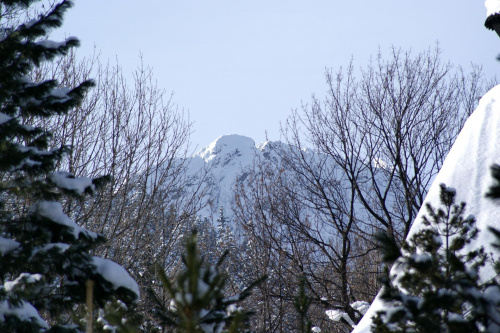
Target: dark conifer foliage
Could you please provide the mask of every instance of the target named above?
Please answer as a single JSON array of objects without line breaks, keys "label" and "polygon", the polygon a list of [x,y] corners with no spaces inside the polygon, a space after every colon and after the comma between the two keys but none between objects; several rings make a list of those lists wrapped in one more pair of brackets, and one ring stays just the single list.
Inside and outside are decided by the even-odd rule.
[{"label": "dark conifer foliage", "polygon": [[496,199],[500,198],[500,165],[496,164],[495,164],[491,166],[491,174],[494,180],[494,184],[490,187],[489,191],[486,195],[486,196],[491,198]]},{"label": "dark conifer foliage", "polygon": [[391,237],[379,237],[385,253],[384,258],[387,264],[394,264],[390,273],[386,270],[381,297],[387,304],[384,310],[378,312],[374,320],[372,332],[500,332],[500,289],[496,280],[484,283],[480,281],[479,271],[490,259],[482,247],[471,250],[468,246],[477,236],[474,217],[463,218],[465,203],[455,204],[455,190],[441,185],[440,201],[442,206],[438,210],[427,204],[428,217],[423,217],[423,228],[403,243],[401,250],[397,249]]},{"label": "dark conifer foliage", "polygon": [[311,297],[307,294],[306,285],[306,278],[302,277],[299,282],[299,289],[298,293],[295,297],[294,301],[294,305],[299,317],[298,322],[298,331],[301,333],[306,333],[311,332],[312,324],[308,317],[308,311],[312,301]]},{"label": "dark conifer foliage", "polygon": [[55,172],[55,166],[71,148],[66,146],[48,150],[48,146],[51,135],[45,128],[26,125],[29,120],[53,117],[66,113],[80,103],[87,90],[94,84],[89,80],[72,89],[61,88],[56,81],[31,82],[28,75],[35,67],[60,55],[64,55],[69,49],[78,45],[77,38],[70,38],[62,42],[54,42],[46,39],[50,30],[61,25],[64,12],[72,5],[71,1],[62,1],[55,3],[45,12],[42,6],[38,8],[41,12],[35,19],[19,24],[27,12],[31,12],[37,1],[21,0],[9,0],[0,2],[0,278],[0,332],[36,332],[42,329],[57,332],[80,332],[78,313],[85,303],[87,279],[95,281],[94,302],[101,308],[111,299],[120,299],[127,304],[133,304],[138,299],[137,286],[124,269],[116,263],[90,255],[90,251],[99,243],[105,240],[102,236],[80,227],[64,213],[61,202],[70,196],[81,198],[86,194],[91,194],[106,182],[107,176],[95,179],[77,178],[66,172]]}]

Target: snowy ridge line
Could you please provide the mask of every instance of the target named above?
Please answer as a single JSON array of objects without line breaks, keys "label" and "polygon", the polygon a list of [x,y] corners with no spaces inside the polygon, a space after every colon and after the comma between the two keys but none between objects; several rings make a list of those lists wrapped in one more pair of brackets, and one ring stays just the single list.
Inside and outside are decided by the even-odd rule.
[{"label": "snowy ridge line", "polygon": [[[212,204],[199,212],[200,217],[215,217],[221,205],[224,209],[224,213],[229,220],[233,218],[231,208],[233,202],[235,185],[239,183],[244,186],[252,182],[251,178],[247,178],[259,163],[268,163],[277,168],[284,162],[280,154],[298,150],[298,148],[279,141],[269,141],[257,144],[253,139],[239,135],[234,134],[230,135],[223,135],[188,159],[186,174],[190,177],[196,178],[197,173],[204,169],[210,170],[207,181],[211,190],[211,198],[204,198]],[[311,149],[304,149],[303,151],[312,164],[322,164],[314,162],[328,162],[328,169],[335,173],[337,179],[342,177],[334,170],[338,167],[331,157],[325,156]],[[383,185],[384,169],[390,168],[384,160],[372,161],[374,167],[380,170],[377,175],[379,182]],[[395,193],[390,192],[391,203],[396,201]],[[378,185],[370,182],[367,186]],[[185,188],[189,192],[189,185]],[[332,161],[323,161],[325,158]]]}]

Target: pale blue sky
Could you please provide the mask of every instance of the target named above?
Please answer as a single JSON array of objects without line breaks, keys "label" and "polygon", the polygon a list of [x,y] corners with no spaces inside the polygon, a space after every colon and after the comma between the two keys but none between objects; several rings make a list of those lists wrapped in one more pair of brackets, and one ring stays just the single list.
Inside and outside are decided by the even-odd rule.
[{"label": "pale blue sky", "polygon": [[440,41],[444,59],[467,67],[471,62],[482,64],[486,74],[495,75],[500,72],[500,63],[495,58],[500,52],[500,40],[494,32],[486,30],[483,25],[486,13],[483,0],[360,0],[356,1],[318,0],[198,0],[76,0],[74,8],[67,13],[64,26],[57,32],[77,36],[81,41],[80,55],[92,54],[94,45],[102,52],[102,59],[118,59],[125,71],[130,72],[139,65],[139,53],[143,54],[144,64],[152,66],[160,87],[175,92],[174,101],[188,112],[195,123],[191,142],[199,147],[207,145],[222,134],[239,134],[249,136],[257,142],[265,141],[265,130],[271,140],[279,140],[279,123],[285,121],[291,110],[300,106],[302,101],[309,101],[312,93],[320,95],[325,91],[324,69],[346,66],[352,55],[356,67],[364,65],[379,49],[386,54],[392,45],[417,52],[425,50]]}]

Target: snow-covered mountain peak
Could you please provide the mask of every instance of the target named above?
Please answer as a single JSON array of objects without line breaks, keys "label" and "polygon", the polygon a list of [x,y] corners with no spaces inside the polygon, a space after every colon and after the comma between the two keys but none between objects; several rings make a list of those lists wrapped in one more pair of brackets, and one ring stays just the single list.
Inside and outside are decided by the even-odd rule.
[{"label": "snow-covered mountain peak", "polygon": [[207,195],[207,201],[210,205],[198,213],[202,216],[215,216],[220,206],[224,206],[226,218],[231,219],[231,203],[234,197],[235,185],[239,184],[244,185],[251,181],[252,178],[247,176],[253,171],[258,171],[261,164],[268,163],[277,166],[282,162],[280,155],[283,152],[290,151],[295,148],[287,143],[276,141],[269,141],[262,143],[256,144],[253,139],[240,135],[233,134],[231,135],[223,135],[187,159],[186,163],[187,167],[186,174],[197,179],[204,178],[204,183],[209,186],[210,195]]},{"label": "snow-covered mountain peak", "polygon": [[278,149],[281,149],[288,145],[282,142],[278,141],[267,141],[257,145],[257,149],[263,152],[267,152]]},{"label": "snow-covered mountain peak", "polygon": [[210,188],[210,197],[207,201],[211,204],[199,213],[203,216],[213,216],[221,205],[225,208],[227,217],[230,218],[230,203],[233,197],[234,186],[244,173],[253,166],[255,160],[261,153],[257,147],[254,140],[248,137],[233,134],[221,136],[210,144],[199,151],[188,159],[188,174],[196,175],[202,170],[208,173],[204,174],[205,182]]},{"label": "snow-covered mountain peak", "polygon": [[207,146],[203,148],[197,153],[194,155],[201,157],[206,163],[216,158],[222,158],[230,156],[236,156],[240,157],[248,154],[249,152],[252,156],[256,150],[256,145],[254,140],[248,137],[234,134],[230,135],[225,135],[221,136],[213,142]]}]

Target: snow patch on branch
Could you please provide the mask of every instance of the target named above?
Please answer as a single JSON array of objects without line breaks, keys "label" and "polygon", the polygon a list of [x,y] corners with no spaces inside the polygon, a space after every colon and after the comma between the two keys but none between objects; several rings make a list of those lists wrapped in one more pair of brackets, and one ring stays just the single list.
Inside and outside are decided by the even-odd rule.
[{"label": "snow patch on branch", "polygon": [[370,303],[369,303],[365,301],[357,301],[353,303],[352,302],[351,307],[354,309],[359,312],[363,315],[366,313],[370,306]]},{"label": "snow patch on branch", "polygon": [[[356,326],[354,322],[346,312],[339,310],[327,310],[325,312],[329,319],[333,321],[338,322],[342,319],[344,319],[347,323],[353,327],[355,327]],[[350,303],[351,309],[352,308],[357,311],[362,315],[366,313],[370,306],[369,302],[363,301],[357,301],[351,304]]]},{"label": "snow patch on branch", "polygon": [[49,251],[54,248],[57,248],[62,253],[66,252],[70,247],[70,245],[65,243],[51,243],[49,244],[43,245],[43,246],[39,248],[34,250],[33,255],[35,255],[41,252],[45,252]]},{"label": "snow patch on branch", "polygon": [[347,323],[353,327],[355,327],[355,325],[354,323],[347,313],[339,310],[328,310],[324,313],[333,321],[338,322],[342,319],[344,319]]},{"label": "snow patch on branch", "polygon": [[76,37],[69,37],[64,41],[61,42],[57,42],[49,40],[45,40],[37,42],[36,44],[49,49],[57,49],[66,46],[68,42],[78,40]]},{"label": "snow patch on branch", "polygon": [[41,280],[43,275],[39,274],[22,273],[22,274],[12,281],[8,281],[4,283],[3,287],[6,292],[10,292],[18,285],[22,282],[29,283],[34,283]]},{"label": "snow patch on branch", "polygon": [[5,238],[0,236],[0,253],[2,256],[11,251],[19,247],[20,245],[20,243],[11,239]]},{"label": "snow patch on branch", "polygon": [[6,123],[7,122],[11,120],[13,118],[9,116],[4,113],[0,112],[0,124]]},{"label": "snow patch on branch", "polygon": [[95,190],[95,186],[92,181],[92,178],[86,177],[76,177],[72,174],[68,172],[58,171],[60,172],[55,172],[50,174],[48,178],[52,182],[58,187],[68,190],[75,191],[82,196],[86,189],[90,187],[91,191],[94,192]]},{"label": "snow patch on branch", "polygon": [[34,307],[29,303],[25,301],[21,301],[19,306],[14,307],[4,300],[5,301],[0,301],[0,321],[5,321],[5,316],[13,316],[17,317],[22,321],[27,321],[29,320],[35,322],[40,326],[44,328],[49,328],[48,324],[41,318],[37,311],[35,307]]},{"label": "snow patch on branch", "polygon": [[31,206],[29,212],[48,219],[55,223],[69,227],[75,239],[78,239],[81,232],[87,236],[87,237],[95,239],[97,238],[97,234],[80,227],[70,218],[63,212],[62,204],[58,202],[54,201],[40,201]]},{"label": "snow patch on branch", "polygon": [[97,271],[101,276],[112,284],[115,290],[121,287],[128,289],[136,294],[138,299],[140,294],[138,286],[136,282],[121,265],[118,264],[113,261],[94,256],[93,259],[93,263],[96,267]]}]

